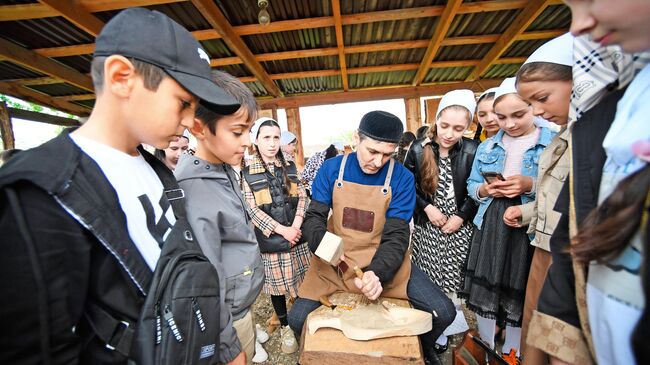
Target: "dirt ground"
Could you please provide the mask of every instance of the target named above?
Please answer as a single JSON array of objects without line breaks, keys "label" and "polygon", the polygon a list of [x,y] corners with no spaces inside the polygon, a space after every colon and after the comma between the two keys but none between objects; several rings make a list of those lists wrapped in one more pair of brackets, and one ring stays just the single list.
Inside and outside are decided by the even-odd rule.
[{"label": "dirt ground", "polygon": [[[284,354],[280,349],[280,331],[276,330],[273,334],[271,334],[269,339],[263,346],[269,355],[268,360],[262,364],[285,365],[293,365],[298,364],[299,350],[293,354]],[[255,323],[259,323],[265,330],[266,327],[266,320],[272,316],[273,312],[270,296],[262,293],[254,305],[254,317]],[[451,357],[452,349],[460,344],[462,340],[462,334],[452,336],[449,348],[444,354],[440,355],[441,363],[447,365],[451,365],[452,361]],[[476,328],[475,316],[463,307],[463,310],[467,319],[468,323],[471,328]]]}]

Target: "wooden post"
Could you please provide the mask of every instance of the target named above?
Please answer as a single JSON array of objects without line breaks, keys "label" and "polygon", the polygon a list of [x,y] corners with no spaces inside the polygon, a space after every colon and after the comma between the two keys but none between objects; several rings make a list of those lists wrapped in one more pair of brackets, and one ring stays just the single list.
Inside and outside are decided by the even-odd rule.
[{"label": "wooden post", "polygon": [[421,112],[420,98],[418,96],[414,98],[404,98],[406,113],[406,130],[415,133],[418,128],[422,125]]},{"label": "wooden post", "polygon": [[11,122],[11,118],[9,114],[8,110],[4,101],[0,102],[0,133],[2,137],[3,145],[4,149],[6,150],[15,148],[15,141]]},{"label": "wooden post", "polygon": [[301,122],[300,117],[299,108],[287,108],[286,110],[287,122],[288,130],[296,135],[297,141],[295,156],[296,164],[300,170],[304,165],[304,156],[302,139],[301,130]]},{"label": "wooden post", "polygon": [[426,124],[431,125],[435,122],[436,114],[441,98],[431,98],[433,99],[429,99],[425,100],[425,106]]},{"label": "wooden post", "polygon": [[259,118],[266,117],[271,118],[277,121],[277,108],[269,108],[267,109],[260,109],[258,112],[257,118]]}]

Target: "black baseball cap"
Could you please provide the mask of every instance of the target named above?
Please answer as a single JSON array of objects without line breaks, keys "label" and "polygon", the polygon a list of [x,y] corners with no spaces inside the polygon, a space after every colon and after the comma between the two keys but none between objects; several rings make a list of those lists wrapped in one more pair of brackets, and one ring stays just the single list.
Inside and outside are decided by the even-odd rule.
[{"label": "black baseball cap", "polygon": [[130,8],[122,11],[111,19],[103,28],[96,40],[94,57],[106,57],[112,55],[120,55],[155,65],[163,69],[171,77],[191,93],[198,97],[206,107],[219,114],[226,115],[236,112],[240,108],[240,103],[215,84],[211,79],[210,59],[208,55],[195,38],[183,27],[161,12],[140,8]]}]

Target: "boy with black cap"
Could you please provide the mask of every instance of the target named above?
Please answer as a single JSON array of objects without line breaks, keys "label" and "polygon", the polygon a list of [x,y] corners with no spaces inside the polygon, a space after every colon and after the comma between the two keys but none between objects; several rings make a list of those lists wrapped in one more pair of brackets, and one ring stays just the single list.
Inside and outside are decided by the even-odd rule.
[{"label": "boy with black cap", "polygon": [[[345,247],[344,260],[335,267],[314,255],[298,294],[298,298],[288,316],[289,324],[298,338],[308,314],[320,306],[319,297],[338,291],[362,293],[373,301],[380,296],[409,299],[414,308],[434,313],[433,330],[421,336],[427,360],[435,361],[434,344],[436,339],[453,320],[456,313],[453,303],[420,269],[411,264],[408,248],[410,231],[409,225],[415,205],[415,183],[412,173],[391,158],[402,135],[403,125],[400,119],[392,114],[382,111],[373,111],[364,115],[354,136],[357,152],[327,160],[320,169],[312,185],[312,200],[306,214],[302,230],[314,253],[328,229],[328,216],[331,208],[330,230],[343,239]],[[356,265],[364,271],[362,279],[356,278],[353,270],[347,270]]]},{"label": "boy with black cap", "polygon": [[[0,257],[0,318],[3,328],[0,338],[0,363],[56,363],[115,364],[126,363],[131,346],[129,334],[137,320],[163,246],[169,237],[177,237],[178,225],[170,204],[172,191],[164,191],[162,182],[174,178],[164,165],[139,146],[142,142],[163,149],[191,126],[198,99],[220,114],[231,114],[239,108],[239,104],[210,80],[209,57],[188,31],[161,13],[140,8],[122,11],[107,23],[98,37],[92,67],[92,74],[97,100],[88,121],[72,133],[67,131],[47,143],[18,155],[0,170],[0,229],[3,233],[3,253]],[[97,330],[98,315],[118,319],[120,323],[111,334]]]}]

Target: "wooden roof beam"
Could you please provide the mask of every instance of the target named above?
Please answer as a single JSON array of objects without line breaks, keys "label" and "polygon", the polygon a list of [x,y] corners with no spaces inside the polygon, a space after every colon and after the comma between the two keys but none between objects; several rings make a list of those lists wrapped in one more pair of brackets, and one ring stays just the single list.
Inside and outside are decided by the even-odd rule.
[{"label": "wooden roof beam", "polygon": [[64,66],[53,60],[26,49],[7,40],[0,38],[0,56],[5,58],[12,62],[44,74],[61,79],[63,81],[89,91],[94,91],[92,81],[90,77],[70,68]]},{"label": "wooden roof beam", "polygon": [[[430,40],[414,40],[412,41],[399,41],[349,46],[344,47],[344,53],[349,54],[419,48],[426,48]],[[338,55],[338,49],[334,47],[256,54],[255,57],[259,62],[311,57]],[[94,50],[94,44],[84,44],[80,45],[35,49],[36,53],[48,57],[65,57],[86,54],[91,54]],[[499,39],[500,34],[492,34],[488,35],[480,35],[452,37],[443,39],[442,46],[494,43]],[[533,31],[523,33],[517,36],[516,40],[532,40],[553,38],[568,32],[564,28],[555,30]],[[244,63],[238,56],[213,59],[213,67]],[[199,40],[207,40],[214,39],[213,35],[206,38],[205,33],[218,34],[214,29],[191,32]]]},{"label": "wooden roof beam", "polygon": [[498,86],[502,81],[502,79],[489,79],[472,82],[441,83],[437,84],[414,86],[402,86],[378,88],[350,90],[346,92],[331,92],[316,94],[292,96],[270,99],[258,99],[258,103],[262,109],[282,108],[292,108],[308,106],[343,103],[365,101],[382,100],[402,98],[407,98],[442,95],[449,91],[460,88],[465,88],[470,89],[476,92],[482,92],[488,88]]},{"label": "wooden roof beam", "polygon": [[462,3],[462,0],[449,0],[437,23],[436,28],[421,62],[412,82],[412,86],[416,86],[420,84],[430,69],[430,65],[442,44],[442,40],[444,39],[455,16]]},{"label": "wooden roof beam", "polygon": [[[6,5],[0,6],[0,21],[24,20],[60,16],[59,12],[48,6],[43,4],[19,4],[17,5]],[[129,7],[140,7],[170,3],[185,1],[186,0],[78,0],[73,3],[91,13],[98,12],[123,9]],[[62,2],[73,2],[62,0]]]},{"label": "wooden roof beam", "polygon": [[78,116],[87,116],[90,112],[90,108],[69,102],[56,99],[23,86],[5,81],[0,81],[0,93],[12,96],[24,100],[60,110]]},{"label": "wooden roof beam", "polygon": [[93,100],[96,98],[95,94],[80,94],[76,95],[60,96],[54,97],[55,100],[68,101],[78,101]]},{"label": "wooden roof beam", "polygon": [[510,46],[530,25],[544,9],[551,4],[555,0],[530,0],[526,6],[517,16],[511,24],[499,38],[495,44],[485,56],[466,80],[471,81],[477,80]]},{"label": "wooden roof beam", "polygon": [[78,27],[88,33],[94,36],[97,36],[105,24],[98,18],[83,8],[83,5],[66,0],[39,0],[39,2],[49,7]]},{"label": "wooden roof beam", "polygon": [[[341,15],[342,25],[360,24],[374,22],[436,17],[441,15],[444,10],[445,6],[428,6],[423,7],[377,11],[364,13]],[[335,26],[333,17],[326,16],[302,19],[275,21],[267,25],[251,24],[232,27],[239,36],[305,29],[328,27]],[[60,15],[41,4],[27,4],[25,5],[10,5],[0,6],[0,21],[5,21],[31,19],[55,16]],[[112,10],[116,10],[136,6],[144,6],[185,1],[183,0],[123,0],[119,1],[103,0],[79,0],[79,4],[90,13]],[[465,14],[520,9],[524,7],[528,1],[524,0],[489,0],[479,2],[462,4],[458,11],[459,14]],[[218,34],[210,30],[206,30],[199,34],[198,40],[220,38]],[[550,0],[549,4],[560,4],[562,0]]]},{"label": "wooden roof beam", "polygon": [[343,31],[342,30],[341,17],[340,0],[332,0],[332,11],[334,19],[336,37],[338,53],[339,65],[341,76],[343,88],[344,92],[348,90],[348,80],[344,47]]},{"label": "wooden roof beam", "polygon": [[29,120],[44,123],[63,126],[78,126],[82,123],[74,119],[44,113],[21,109],[13,108],[8,108],[10,116],[14,118]]},{"label": "wooden roof beam", "polygon": [[[394,64],[378,66],[367,66],[347,69],[348,74],[359,74],[385,72],[404,71],[417,70],[420,65],[413,63],[411,64]],[[330,69],[326,70],[306,71],[272,74],[269,77],[273,80],[319,77],[339,76],[341,71],[337,69]],[[442,61],[433,63],[428,67],[433,68],[466,67],[477,66],[481,60],[460,60],[458,61]],[[512,57],[510,58],[503,58],[495,61],[495,64],[510,64],[523,63],[527,57]],[[254,77],[240,77],[239,80],[243,82],[253,82],[258,80]]]},{"label": "wooden roof beam", "polygon": [[240,57],[250,70],[253,75],[258,79],[270,94],[276,97],[280,97],[282,93],[276,84],[269,76],[262,66],[255,58],[253,54],[240,37],[234,32],[233,28],[219,8],[212,0],[192,0],[192,3],[213,27],[216,31],[220,33],[224,41],[232,51]]}]

